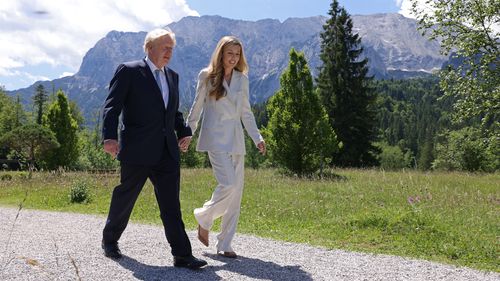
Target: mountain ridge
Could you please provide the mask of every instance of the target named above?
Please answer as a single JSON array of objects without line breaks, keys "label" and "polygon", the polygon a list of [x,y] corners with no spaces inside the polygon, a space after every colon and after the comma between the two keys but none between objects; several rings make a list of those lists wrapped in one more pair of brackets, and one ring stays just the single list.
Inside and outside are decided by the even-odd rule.
[{"label": "mountain ridge", "polygon": [[[236,35],[243,41],[245,52],[250,68],[250,96],[252,103],[263,102],[279,89],[279,77],[288,64],[288,54],[291,47],[304,53],[314,77],[317,76],[318,67],[322,64],[319,58],[321,41],[319,35],[327,18],[322,16],[303,18],[289,18],[282,22],[275,19],[267,19],[252,21],[230,19],[219,16],[205,16],[199,17],[189,16],[168,25],[176,34],[177,45],[169,67],[180,74],[180,92],[182,109],[186,110],[194,97],[198,72],[207,65],[212,52],[218,40],[225,35]],[[439,43],[428,41],[418,33],[416,21],[397,14],[352,15],[354,29],[361,37],[365,55],[369,60],[370,74],[378,78],[393,78],[423,76],[439,68],[448,60],[439,53]],[[107,94],[107,87],[117,65],[122,62],[140,59],[144,57],[142,46],[146,32],[133,32],[111,31],[98,41],[85,55],[78,71],[75,75],[47,81],[38,81],[29,87],[7,92],[11,95],[20,95],[25,104],[29,103],[37,85],[42,84],[47,89],[61,89],[78,104],[87,120],[99,110]]]}]

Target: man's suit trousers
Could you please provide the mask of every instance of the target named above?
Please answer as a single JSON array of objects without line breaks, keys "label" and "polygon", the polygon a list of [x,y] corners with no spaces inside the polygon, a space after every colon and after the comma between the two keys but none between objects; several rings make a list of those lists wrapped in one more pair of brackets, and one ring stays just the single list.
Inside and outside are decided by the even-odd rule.
[{"label": "man's suit trousers", "polygon": [[178,160],[173,159],[165,147],[160,162],[155,165],[149,166],[121,163],[121,181],[120,185],[116,186],[112,195],[108,217],[103,232],[103,242],[108,243],[113,243],[118,241],[127,225],[134,206],[139,194],[148,178],[150,179],[154,187],[156,197],[160,210],[160,216],[162,220],[166,237],[171,247],[171,253],[175,256],[190,256],[192,252],[190,241],[185,231],[185,227],[182,218],[179,196],[180,186],[180,172]]}]

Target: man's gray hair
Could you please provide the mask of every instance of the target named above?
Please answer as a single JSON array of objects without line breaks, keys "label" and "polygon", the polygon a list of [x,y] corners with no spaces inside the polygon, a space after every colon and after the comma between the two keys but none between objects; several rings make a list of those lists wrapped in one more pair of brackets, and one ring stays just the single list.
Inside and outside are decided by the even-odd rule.
[{"label": "man's gray hair", "polygon": [[174,41],[174,47],[176,43],[175,34],[169,27],[165,26],[166,27],[155,29],[147,33],[146,37],[145,38],[143,47],[146,54],[148,53],[148,49],[153,42],[159,38],[164,36],[167,35]]}]

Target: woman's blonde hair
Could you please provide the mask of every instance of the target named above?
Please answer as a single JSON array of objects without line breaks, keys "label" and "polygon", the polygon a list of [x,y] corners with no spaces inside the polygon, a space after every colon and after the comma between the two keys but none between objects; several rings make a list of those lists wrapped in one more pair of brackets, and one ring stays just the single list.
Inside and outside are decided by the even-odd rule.
[{"label": "woman's blonde hair", "polygon": [[240,57],[235,69],[245,74],[249,73],[248,72],[248,67],[246,59],[244,54],[242,42],[237,38],[233,36],[223,36],[219,41],[216,48],[213,53],[209,64],[207,68],[208,72],[206,83],[211,86],[209,92],[209,97],[215,97],[217,100],[226,95],[225,90],[223,86],[224,72],[223,61],[223,52],[225,47],[229,45],[235,45],[240,46],[241,50]]}]

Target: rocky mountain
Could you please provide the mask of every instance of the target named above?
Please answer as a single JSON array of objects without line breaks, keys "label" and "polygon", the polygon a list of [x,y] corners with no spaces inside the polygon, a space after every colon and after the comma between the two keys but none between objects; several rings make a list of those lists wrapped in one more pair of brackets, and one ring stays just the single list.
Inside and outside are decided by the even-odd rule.
[{"label": "rocky mountain", "polygon": [[[321,62],[319,58],[320,48],[320,33],[326,17],[290,18],[282,22],[271,19],[260,20],[255,22],[229,19],[218,16],[204,16],[202,17],[186,17],[168,26],[176,33],[177,45],[169,66],[180,74],[181,103],[184,110],[188,108],[194,96],[197,74],[206,65],[217,42],[222,36],[232,34],[242,39],[250,68],[251,102],[265,102],[279,87],[279,77],[288,63],[288,53],[292,47],[305,53],[314,77]],[[437,42],[431,42],[421,36],[417,29],[416,21],[397,14],[376,14],[372,15],[353,16],[354,27],[361,37],[365,55],[369,60],[370,73],[378,78],[409,77],[427,74],[440,67],[447,59],[439,54],[439,46]],[[37,84],[43,84],[47,90],[61,89],[80,106],[87,120],[99,110],[107,94],[107,87],[117,65],[121,62],[143,58],[144,54],[142,47],[146,32],[125,32],[111,31],[86,53],[79,70],[75,75],[51,81],[37,82],[30,87],[9,92],[13,95],[20,94],[26,103],[30,103]]]}]

